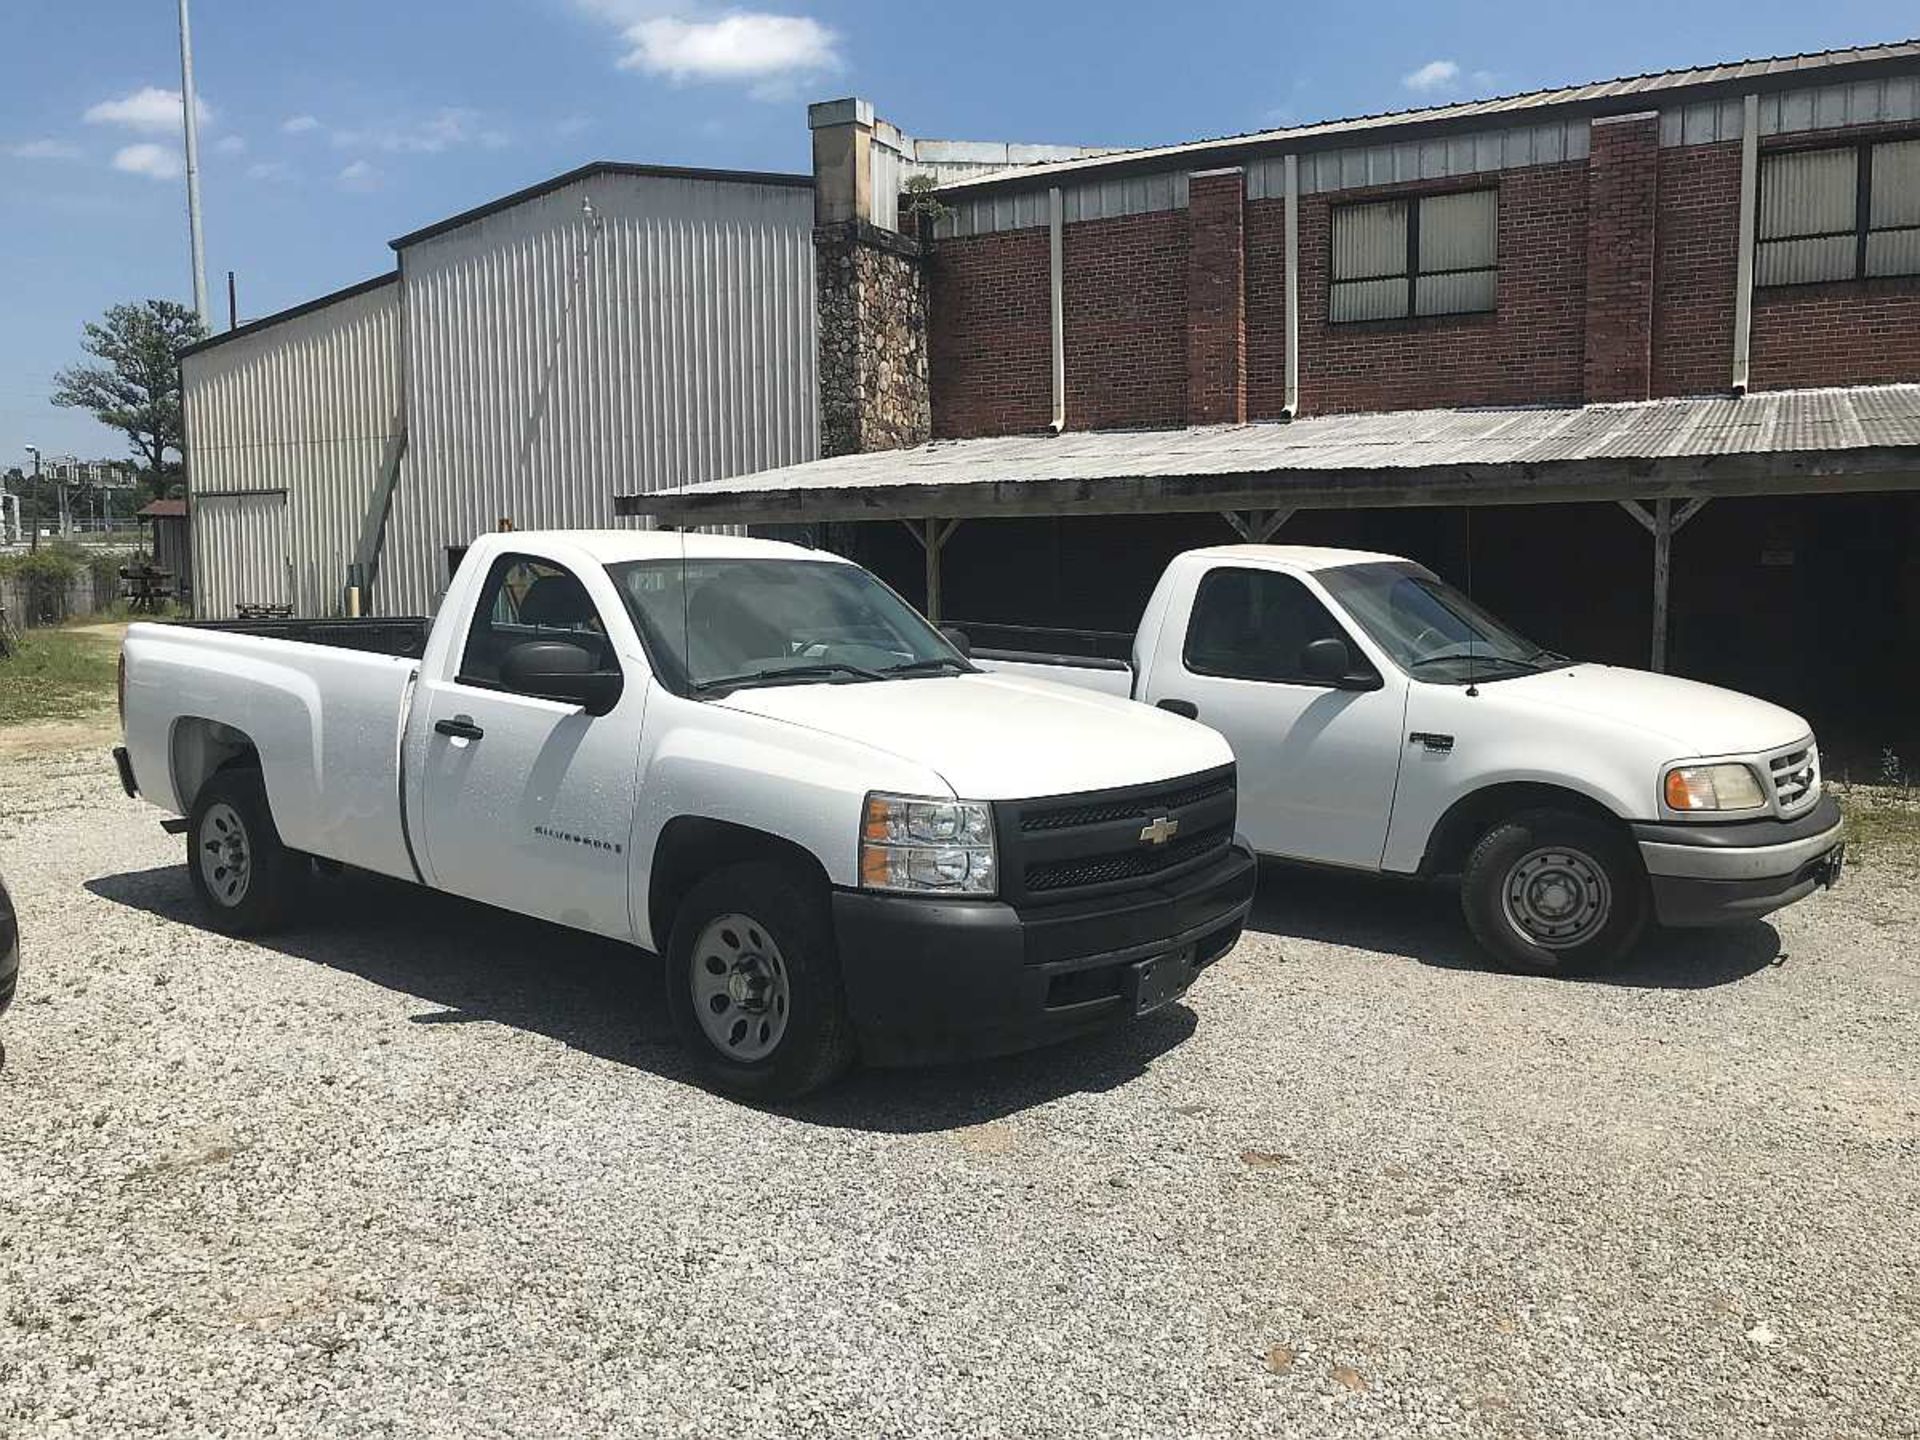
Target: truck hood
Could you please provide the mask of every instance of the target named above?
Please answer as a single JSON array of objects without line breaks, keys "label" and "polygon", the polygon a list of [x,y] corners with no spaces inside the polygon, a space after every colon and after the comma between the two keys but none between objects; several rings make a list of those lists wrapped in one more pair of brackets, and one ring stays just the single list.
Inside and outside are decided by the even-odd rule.
[{"label": "truck hood", "polygon": [[1034,798],[1157,782],[1231,763],[1233,755],[1226,741],[1210,728],[1128,700],[1026,678],[982,673],[851,684],[780,685],[735,691],[716,704],[862,743],[922,765],[942,776],[958,798],[989,800]]},{"label": "truck hood", "polygon": [[1811,733],[1809,724],[1795,713],[1760,699],[1715,686],[1661,674],[1583,662],[1557,670],[1483,685],[1482,693],[1527,705],[1568,712],[1667,737],[1675,747],[1673,758],[1764,751],[1797,742]]}]

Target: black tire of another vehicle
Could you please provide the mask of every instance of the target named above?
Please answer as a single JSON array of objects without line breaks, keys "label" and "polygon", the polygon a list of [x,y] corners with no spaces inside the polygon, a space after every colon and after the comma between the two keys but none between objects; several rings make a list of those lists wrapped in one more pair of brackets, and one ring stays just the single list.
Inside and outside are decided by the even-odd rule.
[{"label": "black tire of another vehicle", "polygon": [[1469,928],[1488,954],[1504,968],[1528,974],[1562,976],[1589,975],[1619,965],[1632,950],[1646,927],[1651,907],[1646,875],[1629,838],[1609,823],[1570,811],[1542,809],[1513,815],[1490,829],[1473,849],[1464,870],[1460,898]]},{"label": "black tire of another vehicle", "polygon": [[828,1083],[851,1065],[855,1051],[824,889],[794,868],[771,862],[744,862],[720,869],[697,884],[677,909],[666,957],[666,987],[674,1025],[705,1083],[718,1092],[753,1102],[776,1104],[794,1100]]},{"label": "black tire of another vehicle", "polygon": [[283,846],[273,819],[260,772],[252,767],[231,766],[218,771],[203,784],[194,800],[187,830],[187,859],[190,878],[212,928],[229,935],[262,934],[284,923],[297,902],[309,868],[306,857]]}]

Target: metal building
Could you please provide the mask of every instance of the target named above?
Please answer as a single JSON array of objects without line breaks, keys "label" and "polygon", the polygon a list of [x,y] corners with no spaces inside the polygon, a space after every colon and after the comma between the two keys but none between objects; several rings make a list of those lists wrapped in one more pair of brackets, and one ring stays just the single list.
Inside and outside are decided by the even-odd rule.
[{"label": "metal building", "polygon": [[341,614],[354,584],[368,614],[429,613],[447,586],[452,564],[475,534],[501,527],[616,525],[614,496],[803,462],[819,454],[811,177],[596,163],[396,240],[396,271],[205,341],[182,358],[198,616],[229,617],[243,604],[283,604],[304,615]]}]

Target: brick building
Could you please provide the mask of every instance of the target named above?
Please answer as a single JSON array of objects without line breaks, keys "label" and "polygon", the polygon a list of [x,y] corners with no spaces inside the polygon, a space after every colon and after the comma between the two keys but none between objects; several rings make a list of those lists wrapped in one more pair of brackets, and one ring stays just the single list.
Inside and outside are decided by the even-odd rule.
[{"label": "brick building", "polygon": [[[1920,383],[1920,42],[1753,61],[1154,149],[955,167],[953,145],[932,159],[860,101],[813,108],[822,340],[852,359],[822,381],[826,453],[1020,435],[1241,425],[1273,446],[1272,425],[1366,412],[1408,412],[1407,434],[1432,431],[1434,410],[1556,406],[1572,434],[1616,420],[1618,403],[1846,386],[1871,417],[1873,387]],[[1291,472],[1273,474],[1266,521],[1285,539],[1399,550],[1449,574],[1553,649],[1627,664],[1664,658],[1670,669],[1777,697],[1842,732],[1860,764],[1891,747],[1920,769],[1913,657],[1920,643],[1920,453],[1843,479],[1794,428],[1801,409],[1766,407],[1767,435],[1734,437],[1722,447],[1802,457],[1723,485],[1699,462],[1656,501],[1651,464],[1624,455],[1614,475],[1517,505],[1511,466],[1483,491],[1406,489],[1339,506]],[[1168,555],[1230,533],[1204,504],[1156,503],[1096,518],[971,512],[945,548],[944,611],[963,620],[1128,629]],[[835,535],[914,594],[931,530],[869,525]],[[1743,426],[1737,406],[1663,410],[1679,428]],[[788,518],[882,513],[811,499]],[[932,174],[934,193],[902,193],[902,176]],[[828,460],[797,481],[832,488]],[[1671,591],[1649,582],[1671,554]]]}]

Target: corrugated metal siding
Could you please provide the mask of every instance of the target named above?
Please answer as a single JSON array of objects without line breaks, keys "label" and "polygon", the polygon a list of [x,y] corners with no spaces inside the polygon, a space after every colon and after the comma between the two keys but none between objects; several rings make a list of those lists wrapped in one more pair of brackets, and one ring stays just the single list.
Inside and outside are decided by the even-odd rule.
[{"label": "corrugated metal siding", "polygon": [[[400,409],[398,282],[361,292],[185,357],[182,367],[191,482],[194,493],[284,491],[287,529],[284,559],[291,564],[291,601],[303,615],[339,613],[345,574]],[[253,530],[208,532],[205,507],[195,504],[192,514],[198,577],[198,613],[209,618],[229,617],[236,592],[222,587],[244,562],[217,553],[234,535],[253,535]]]},{"label": "corrugated metal siding", "polygon": [[190,501],[195,547],[196,614],[202,618],[233,618],[240,604],[296,604],[289,496],[281,491],[260,493],[210,495]]},{"label": "corrugated metal siding", "polygon": [[422,612],[434,605],[447,584],[446,551],[510,519],[517,528],[612,526],[612,497],[801,462],[818,455],[812,195],[804,189],[641,177],[601,177],[553,192],[404,250],[409,444],[405,476],[395,498],[375,601],[381,613]]},{"label": "corrugated metal siding", "polygon": [[1761,136],[1920,119],[1920,75],[1900,75],[1849,84],[1807,88],[1761,96],[1759,103],[1759,124]]},{"label": "corrugated metal siding", "polygon": [[[1764,157],[1760,187],[1755,277],[1756,283],[1765,287],[1853,277],[1856,243],[1854,234],[1858,161],[1853,148],[1785,153]],[[1845,232],[1822,236],[1819,232]]]}]

